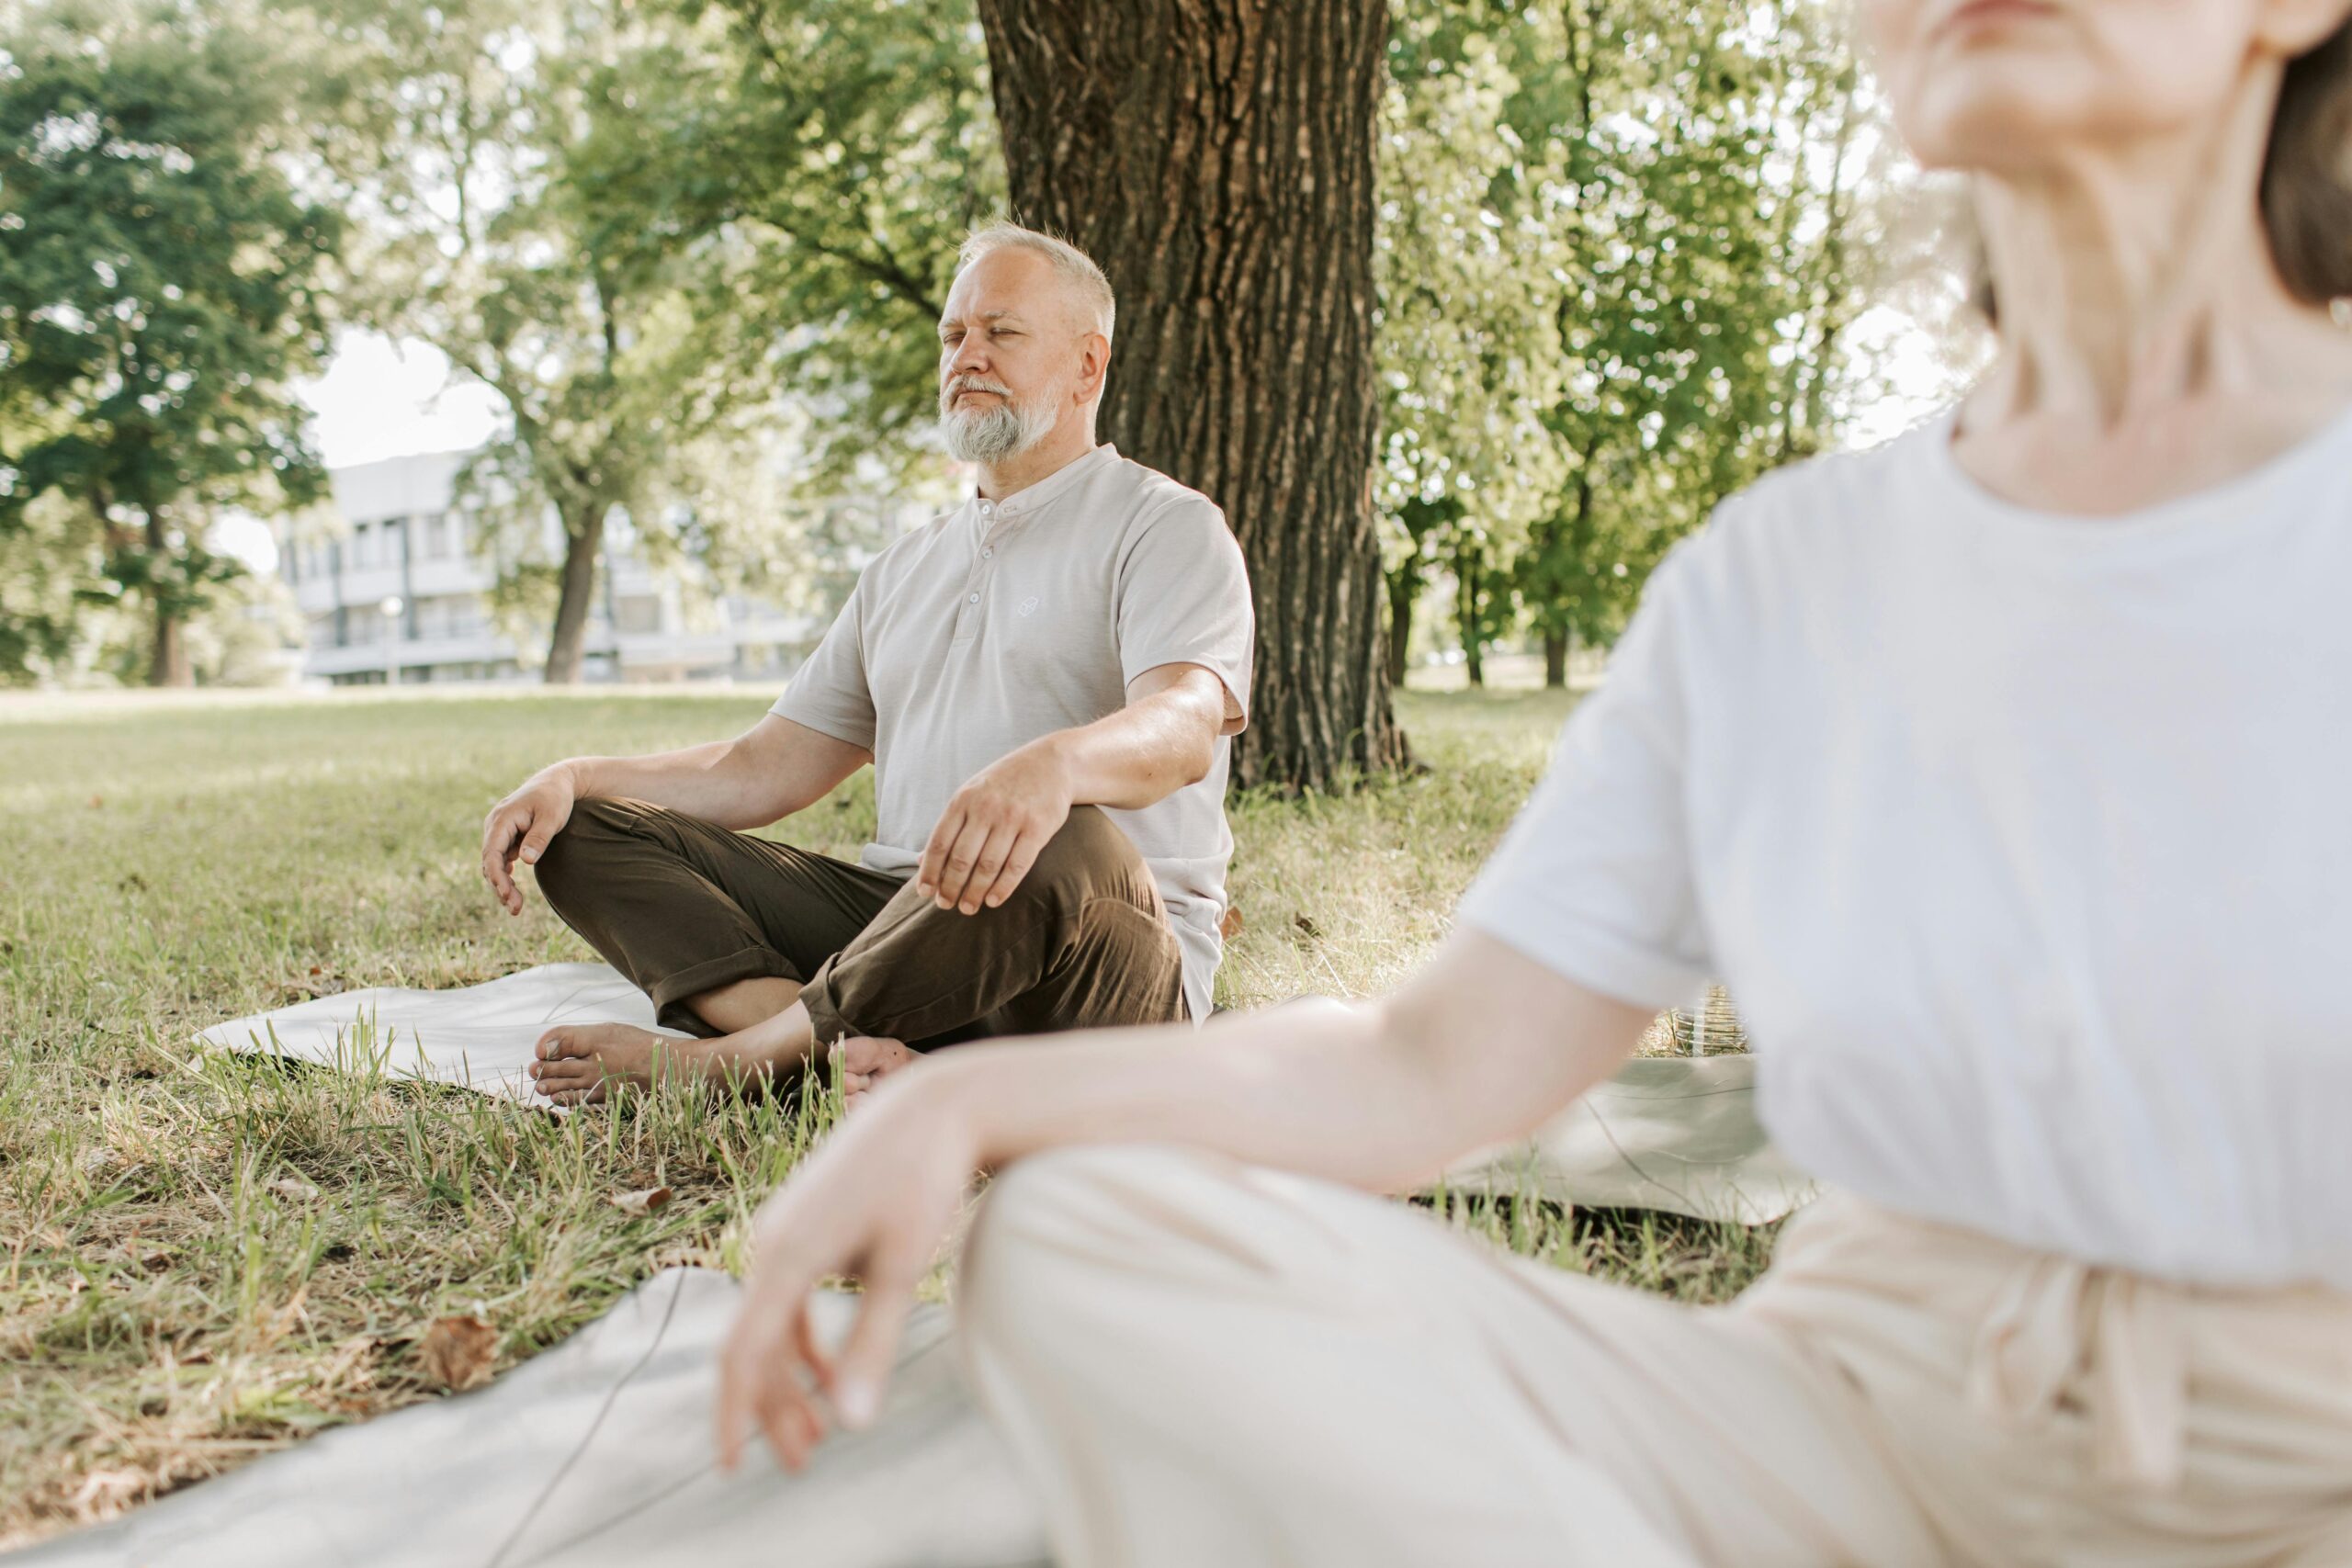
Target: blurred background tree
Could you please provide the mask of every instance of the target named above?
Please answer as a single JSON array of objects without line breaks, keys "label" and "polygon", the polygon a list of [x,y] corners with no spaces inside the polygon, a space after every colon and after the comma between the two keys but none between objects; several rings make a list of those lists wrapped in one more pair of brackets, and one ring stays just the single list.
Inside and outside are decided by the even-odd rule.
[{"label": "blurred background tree", "polygon": [[69,6],[32,10],[6,39],[0,84],[0,535],[14,567],[1,591],[0,668],[22,672],[64,655],[78,615],[136,604],[145,622],[144,677],[154,685],[187,685],[195,679],[186,626],[243,569],[207,547],[215,508],[298,506],[318,495],[324,480],[289,382],[316,367],[326,343],[325,291],[344,225],[338,212],[300,192],[279,162],[289,103],[265,41],[232,17],[173,6]]},{"label": "blurred background tree", "polygon": [[[707,341],[727,328],[687,307],[710,251],[677,240],[656,243],[643,183],[609,177],[611,160],[635,138],[639,113],[685,85],[668,74],[694,58],[695,39],[663,14],[616,5],[565,5],[557,0],[461,0],[449,6],[413,6],[391,0],[325,0],[304,8],[317,38],[311,70],[321,107],[317,151],[362,219],[353,254],[359,282],[343,302],[348,319],[431,344],[503,400],[508,423],[460,480],[497,528],[490,545],[510,598],[551,585],[553,617],[542,669],[548,682],[577,682],[607,532],[623,512],[648,532],[668,488],[694,481],[676,468],[702,424],[768,392],[728,373],[737,362]],[[542,554],[542,520],[551,511],[558,528],[553,559]]]},{"label": "blurred background tree", "polygon": [[[119,666],[126,604],[139,606],[151,677],[190,675],[185,625],[232,570],[205,547],[204,520],[225,506],[292,510],[320,492],[291,393],[338,323],[431,344],[501,400],[506,423],[465,475],[514,622],[545,639],[547,678],[575,679],[606,544],[822,614],[888,534],[887,510],[844,497],[947,498],[957,479],[933,437],[935,319],[963,233],[1011,208],[1094,246],[1126,293],[1104,433],[1225,501],[1258,576],[1264,680],[1243,777],[1319,785],[1401,758],[1385,693],[1441,648],[1482,681],[1497,647],[1538,649],[1549,682],[1567,680],[1571,648],[1612,640],[1657,558],[1758,472],[1839,443],[1869,385],[1853,329],[1918,250],[1889,217],[1907,198],[1867,78],[1826,0],[1699,13],[1650,0],[1326,0],[1274,19],[1237,1],[1107,10],[1049,0],[38,0],[1,22],[0,175],[0,672]],[[1273,121],[1186,140],[1149,106],[1230,86],[1217,60],[1298,85]]]},{"label": "blurred background tree", "polygon": [[[1730,16],[1637,0],[1401,0],[1393,44],[1383,308],[1393,670],[1406,669],[1407,607],[1447,576],[1455,637],[1473,684],[1482,682],[1485,649],[1525,624],[1542,645],[1547,683],[1564,683],[1571,642],[1612,639],[1657,558],[1726,495],[1774,463],[1819,450],[1835,438],[1849,389],[1839,337],[1866,298],[1855,231],[1871,214],[1856,197],[1861,79],[1838,17],[1796,0]],[[1484,189],[1464,179],[1485,160]]]}]

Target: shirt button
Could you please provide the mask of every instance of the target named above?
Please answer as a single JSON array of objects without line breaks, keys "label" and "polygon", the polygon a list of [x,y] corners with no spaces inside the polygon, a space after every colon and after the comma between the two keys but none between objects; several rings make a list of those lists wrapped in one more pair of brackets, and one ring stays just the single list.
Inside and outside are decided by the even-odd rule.
[{"label": "shirt button", "polygon": [[968,603],[976,604],[979,602],[980,596],[977,592],[968,594]]},{"label": "shirt button", "polygon": [[981,553],[982,558],[992,558],[993,553],[993,548],[985,547]]}]

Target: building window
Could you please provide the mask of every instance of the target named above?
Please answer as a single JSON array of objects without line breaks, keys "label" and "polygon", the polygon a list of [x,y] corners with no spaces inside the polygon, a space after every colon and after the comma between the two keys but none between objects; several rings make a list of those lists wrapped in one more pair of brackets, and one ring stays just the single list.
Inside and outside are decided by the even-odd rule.
[{"label": "building window", "polygon": [[657,633],[662,629],[661,602],[655,595],[628,595],[617,598],[615,604],[613,622],[616,632],[626,635],[648,635]]}]

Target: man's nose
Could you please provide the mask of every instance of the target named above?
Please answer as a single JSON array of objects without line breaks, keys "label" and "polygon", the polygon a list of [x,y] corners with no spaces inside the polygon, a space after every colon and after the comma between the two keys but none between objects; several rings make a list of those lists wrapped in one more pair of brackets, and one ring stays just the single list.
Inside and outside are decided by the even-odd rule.
[{"label": "man's nose", "polygon": [[988,363],[985,344],[977,333],[966,337],[947,358],[943,376],[949,379],[968,372],[985,372]]}]

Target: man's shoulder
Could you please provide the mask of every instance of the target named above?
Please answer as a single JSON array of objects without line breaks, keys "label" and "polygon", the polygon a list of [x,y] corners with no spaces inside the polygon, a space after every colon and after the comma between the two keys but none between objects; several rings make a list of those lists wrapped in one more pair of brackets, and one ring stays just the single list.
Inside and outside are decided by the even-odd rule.
[{"label": "man's shoulder", "polygon": [[1105,466],[1104,479],[1130,501],[1130,521],[1138,525],[1166,517],[1212,520],[1223,526],[1225,520],[1221,508],[1206,495],[1163,472],[1119,454],[1112,464]]}]

